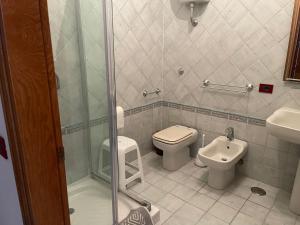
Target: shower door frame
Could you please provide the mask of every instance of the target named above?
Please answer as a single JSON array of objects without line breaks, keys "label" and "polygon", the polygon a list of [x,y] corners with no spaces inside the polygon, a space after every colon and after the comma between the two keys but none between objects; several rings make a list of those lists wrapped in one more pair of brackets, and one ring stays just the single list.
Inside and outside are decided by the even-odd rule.
[{"label": "shower door frame", "polygon": [[[0,0],[0,91],[7,130],[14,171],[24,225],[70,225],[66,178],[64,160],[64,151],[62,140],[58,101],[48,14],[47,0],[26,0],[12,1]],[[113,224],[118,225],[118,212],[117,197],[118,192],[117,179],[118,175],[117,154],[116,103],[116,95],[114,72],[113,30],[112,21],[112,0],[98,0],[103,1],[104,9],[104,23],[106,39],[106,55],[107,75],[110,134],[112,173],[112,198]]]}]

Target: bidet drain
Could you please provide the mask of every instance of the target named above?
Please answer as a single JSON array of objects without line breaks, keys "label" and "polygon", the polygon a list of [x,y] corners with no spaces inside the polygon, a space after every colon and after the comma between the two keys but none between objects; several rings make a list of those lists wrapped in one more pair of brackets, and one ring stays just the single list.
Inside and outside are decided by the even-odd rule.
[{"label": "bidet drain", "polygon": [[229,161],[225,158],[221,158],[222,161],[226,162]]},{"label": "bidet drain", "polygon": [[75,213],[75,209],[73,208],[69,208],[69,214],[71,215]]},{"label": "bidet drain", "polygon": [[251,187],[251,192],[260,196],[265,196],[266,195],[266,191],[264,189],[257,187]]}]

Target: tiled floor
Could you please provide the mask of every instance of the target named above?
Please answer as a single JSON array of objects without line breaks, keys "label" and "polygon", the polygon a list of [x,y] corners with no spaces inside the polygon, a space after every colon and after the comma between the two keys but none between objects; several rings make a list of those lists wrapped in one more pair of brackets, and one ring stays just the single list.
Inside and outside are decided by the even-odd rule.
[{"label": "tiled floor", "polygon": [[[161,225],[226,225],[230,224],[235,225],[300,225],[300,217],[289,211],[288,206],[290,194],[284,191],[249,178],[245,177],[237,177],[234,183],[224,191],[216,190],[212,189],[206,184],[207,180],[208,171],[195,166],[192,161],[176,172],[168,172],[162,168],[162,159],[154,153],[150,153],[143,157],[143,164],[145,176],[145,183],[134,186],[131,190],[159,207],[161,211]],[[267,195],[263,197],[252,194],[250,190],[251,186],[258,186],[263,188],[267,191]]]}]

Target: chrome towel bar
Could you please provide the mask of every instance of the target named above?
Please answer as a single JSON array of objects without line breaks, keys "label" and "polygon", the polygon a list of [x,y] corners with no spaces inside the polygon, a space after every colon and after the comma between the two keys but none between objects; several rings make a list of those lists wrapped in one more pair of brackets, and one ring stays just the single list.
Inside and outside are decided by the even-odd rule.
[{"label": "chrome towel bar", "polygon": [[153,95],[154,94],[158,95],[162,92],[161,91],[158,87],[157,89],[151,92],[147,91],[149,90],[144,90],[143,92],[143,96],[146,97],[149,95]]},{"label": "chrome towel bar", "polygon": [[[244,86],[239,86],[223,84],[219,84],[213,83],[208,80],[204,80],[203,83],[203,88],[207,88],[207,87],[211,86],[210,89],[221,91],[225,91],[237,93],[246,93],[250,92],[254,89],[254,85],[249,83]],[[237,88],[241,90],[234,90],[234,88]]]}]

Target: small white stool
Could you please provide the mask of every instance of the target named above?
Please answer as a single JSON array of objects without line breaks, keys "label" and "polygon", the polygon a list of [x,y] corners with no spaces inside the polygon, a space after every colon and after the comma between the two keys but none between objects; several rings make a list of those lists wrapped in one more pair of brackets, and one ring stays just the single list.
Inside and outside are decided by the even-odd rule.
[{"label": "small white stool", "polygon": [[[125,191],[128,184],[135,180],[140,179],[141,183],[143,183],[144,179],[142,163],[140,151],[138,145],[136,141],[130,138],[122,136],[118,136],[118,153],[119,175],[119,190]],[[102,178],[110,182],[110,166],[104,164],[104,152],[110,152],[109,143],[108,139],[103,142],[100,153],[99,162],[99,173]],[[137,162],[137,166],[135,166],[126,161],[126,154],[133,153],[136,152]],[[132,169],[130,172],[135,171],[130,177],[126,177],[126,166]]]},{"label": "small white stool", "polygon": [[[127,187],[128,184],[135,180],[140,179],[141,183],[143,183],[144,179],[142,163],[140,151],[138,145],[136,141],[127,137],[122,136],[118,136],[118,149],[119,171],[119,186],[120,190],[125,191]],[[135,166],[126,161],[126,155],[133,152],[133,153],[136,152],[137,162],[137,166]],[[136,173],[132,173],[130,177],[126,177],[126,166],[127,166],[132,169],[130,172],[134,171]]]}]

